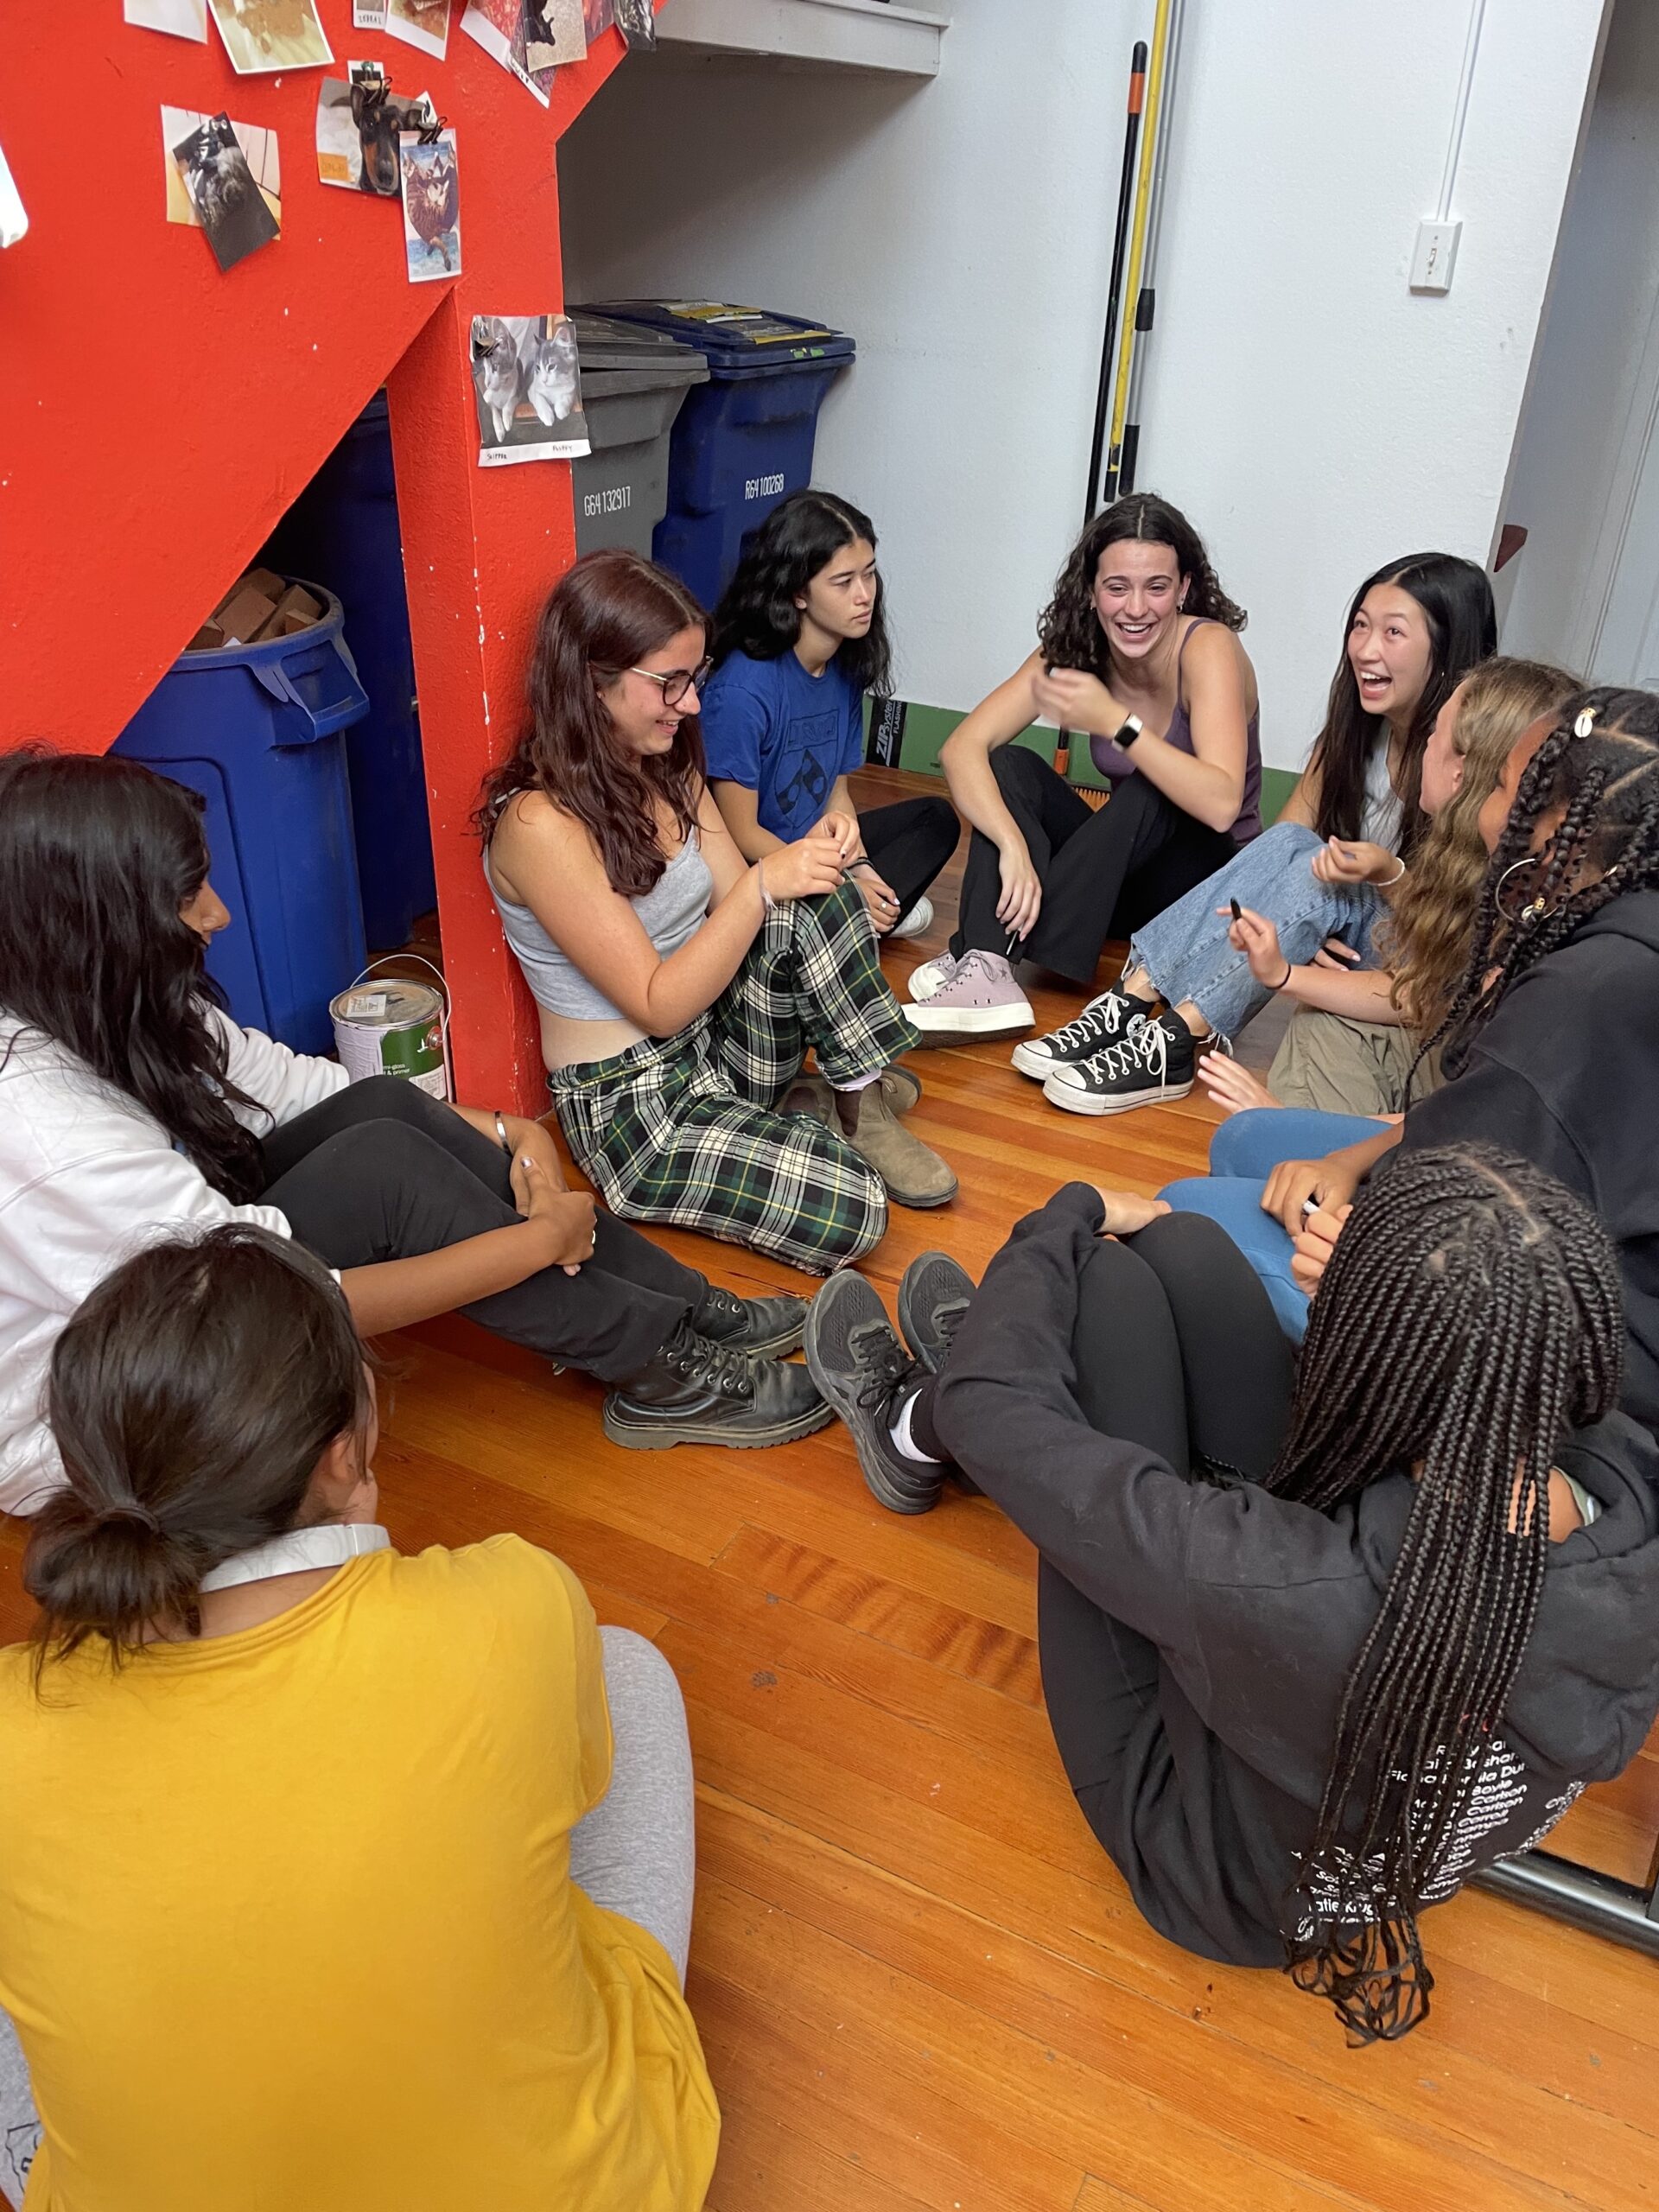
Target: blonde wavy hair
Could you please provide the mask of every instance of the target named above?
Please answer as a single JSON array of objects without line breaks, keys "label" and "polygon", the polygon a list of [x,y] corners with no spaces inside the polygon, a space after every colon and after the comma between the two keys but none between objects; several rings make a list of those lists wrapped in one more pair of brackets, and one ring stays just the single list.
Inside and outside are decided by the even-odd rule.
[{"label": "blonde wavy hair", "polygon": [[1391,1000],[1418,1037],[1433,1037],[1445,1019],[1465,971],[1489,858],[1478,826],[1479,810],[1497,784],[1505,759],[1529,723],[1554,710],[1579,688],[1579,679],[1550,664],[1498,655],[1477,664],[1462,681],[1452,740],[1465,768],[1459,792],[1434,817],[1414,856],[1410,871],[1377,932],[1377,955],[1393,973]]}]

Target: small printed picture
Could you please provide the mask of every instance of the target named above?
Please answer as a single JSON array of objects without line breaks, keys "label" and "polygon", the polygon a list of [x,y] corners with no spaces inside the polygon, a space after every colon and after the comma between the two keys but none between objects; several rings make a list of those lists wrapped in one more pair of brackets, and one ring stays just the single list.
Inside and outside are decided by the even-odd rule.
[{"label": "small printed picture", "polygon": [[388,0],[353,0],[353,25],[354,29],[383,31],[387,28]]},{"label": "small printed picture", "polygon": [[315,0],[207,0],[210,10],[232,67],[238,74],[264,73],[292,68],[326,65],[333,61],[332,51],[316,12]]},{"label": "small printed picture", "polygon": [[[200,228],[200,221],[174,149],[213,119],[203,112],[164,105],[160,111],[167,191],[166,219],[171,224]],[[282,215],[282,188],[277,132],[265,126],[232,121],[231,128],[271,218],[280,232]]]},{"label": "small printed picture", "polygon": [[471,0],[461,20],[461,29],[529,90],[543,106],[549,105],[553,72],[551,67],[532,72],[528,63],[528,29],[525,0]]},{"label": "small printed picture", "polygon": [[590,46],[613,27],[614,21],[613,0],[582,0],[585,37]]},{"label": "small printed picture", "polygon": [[280,234],[280,225],[269,207],[227,116],[222,113],[205,119],[171,149],[193,207],[222,271],[226,271],[258,248],[274,241]]},{"label": "small printed picture", "polygon": [[397,200],[401,194],[400,141],[402,134],[430,125],[435,116],[428,96],[409,97],[392,93],[377,63],[353,63],[351,81],[326,77],[320,92],[316,122],[316,144],[319,179],[323,183]]},{"label": "small printed picture", "polygon": [[580,367],[575,328],[563,314],[532,317],[477,316],[473,319],[471,345],[480,427],[480,466],[494,467],[543,460],[569,460],[587,454],[592,449],[581,397]]},{"label": "small printed picture", "polygon": [[206,42],[207,36],[207,0],[124,0],[124,16],[127,23],[199,42]]},{"label": "small printed picture", "polygon": [[652,0],[613,0],[615,22],[630,48],[654,48],[657,43]]},{"label": "small printed picture", "polygon": [[585,60],[587,47],[582,0],[524,0],[525,68],[534,75]]},{"label": "small printed picture", "polygon": [[444,130],[429,144],[421,133],[404,132],[399,141],[404,220],[409,281],[417,283],[442,280],[459,275],[461,266],[456,139],[454,130]]},{"label": "small printed picture", "polygon": [[390,0],[385,13],[386,32],[427,54],[441,60],[445,55],[449,31],[450,0]]}]

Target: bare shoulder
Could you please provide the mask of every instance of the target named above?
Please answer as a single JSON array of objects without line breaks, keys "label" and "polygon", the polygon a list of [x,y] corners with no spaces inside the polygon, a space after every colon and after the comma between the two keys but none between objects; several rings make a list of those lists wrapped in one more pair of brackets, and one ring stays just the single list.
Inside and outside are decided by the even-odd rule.
[{"label": "bare shoulder", "polygon": [[1219,683],[1238,683],[1253,712],[1258,697],[1254,666],[1239,636],[1214,619],[1195,618],[1183,643],[1182,672],[1189,686],[1194,679],[1203,687]]},{"label": "bare shoulder", "polygon": [[581,877],[585,863],[599,868],[601,860],[589,831],[578,819],[539,789],[517,792],[503,804],[488,849],[490,873],[499,892],[517,902],[523,887],[546,873],[550,864],[562,875]]}]

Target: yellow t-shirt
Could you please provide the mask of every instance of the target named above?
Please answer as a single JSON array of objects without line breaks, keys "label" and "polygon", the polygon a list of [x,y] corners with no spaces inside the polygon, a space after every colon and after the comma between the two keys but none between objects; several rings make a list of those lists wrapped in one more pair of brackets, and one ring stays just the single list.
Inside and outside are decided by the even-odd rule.
[{"label": "yellow t-shirt", "polygon": [[37,1699],[26,1650],[0,1651],[0,2001],[17,2024],[45,2132],[25,2197],[30,2212],[696,2212],[713,2168],[720,2123],[697,2036],[666,1954],[645,1930],[597,1907],[569,1879],[569,1834],[607,1789],[613,1749],[594,1615],[579,1584],[561,1561],[517,1538],[499,1536],[461,1550],[376,1554],[345,1565],[314,1597],[262,1627],[207,1643],[153,1646],[115,1673],[101,1644],[48,1669]]}]

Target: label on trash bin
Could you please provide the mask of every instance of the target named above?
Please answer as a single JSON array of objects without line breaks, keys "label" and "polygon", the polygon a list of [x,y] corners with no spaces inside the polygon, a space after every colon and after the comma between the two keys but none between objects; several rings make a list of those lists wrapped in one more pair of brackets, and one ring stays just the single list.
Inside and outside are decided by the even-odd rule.
[{"label": "label on trash bin", "polygon": [[664,302],[664,311],[687,321],[721,329],[754,345],[796,344],[806,340],[834,338],[836,334],[826,327],[783,321],[763,311],[741,306],[703,302]]}]

